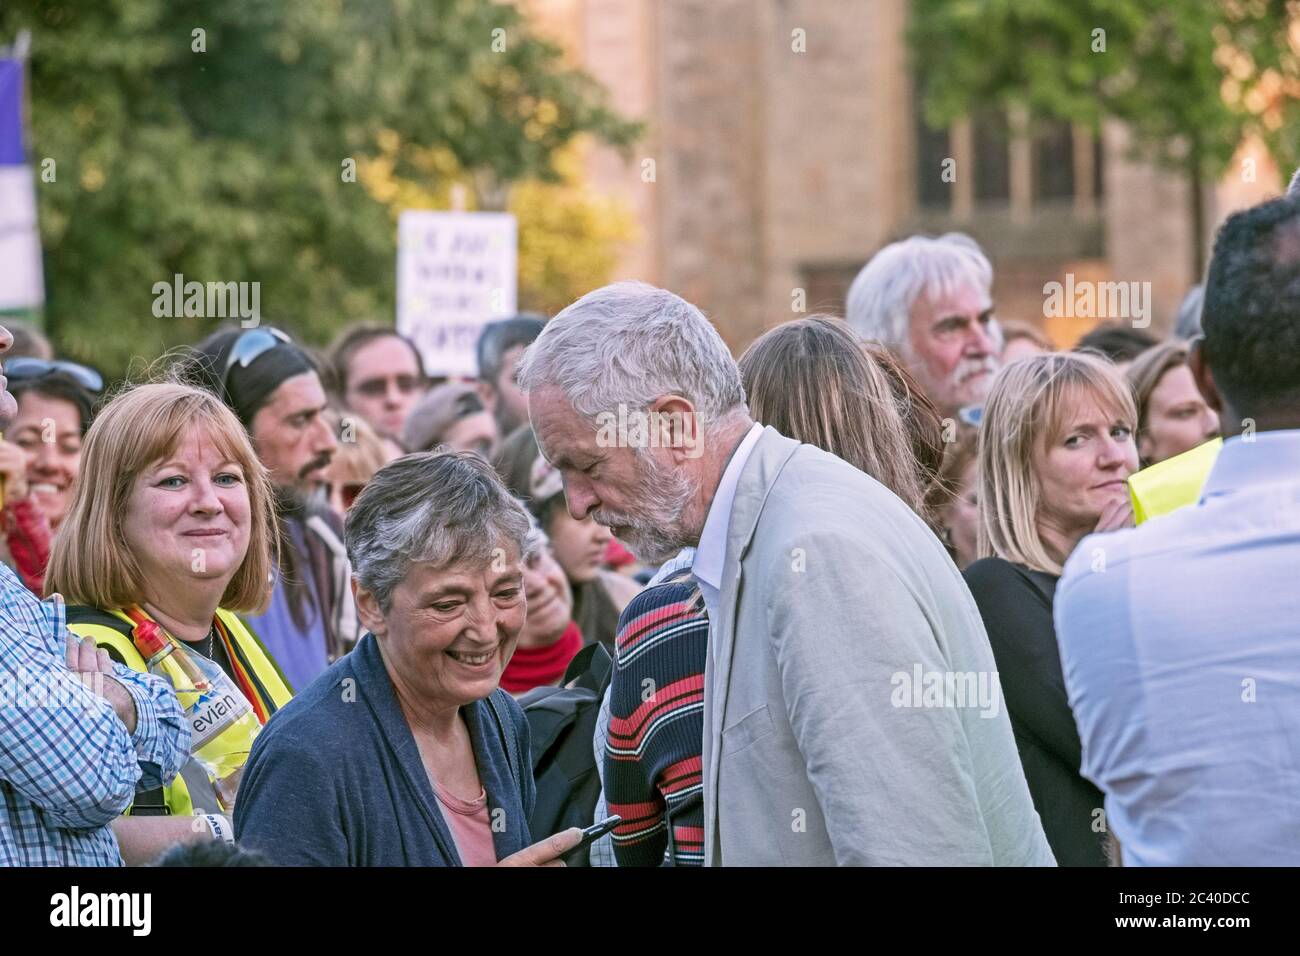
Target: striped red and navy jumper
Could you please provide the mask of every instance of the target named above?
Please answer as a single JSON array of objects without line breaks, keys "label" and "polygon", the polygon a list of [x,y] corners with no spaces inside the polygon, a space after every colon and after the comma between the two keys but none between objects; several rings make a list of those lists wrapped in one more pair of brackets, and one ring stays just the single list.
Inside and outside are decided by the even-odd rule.
[{"label": "striped red and navy jumper", "polygon": [[708,616],[699,587],[687,567],[636,596],[621,614],[616,639],[616,661],[610,695],[611,713],[605,756],[605,788],[610,813],[624,817],[612,836],[618,866],[703,865],[702,753],[704,677],[708,635]]}]

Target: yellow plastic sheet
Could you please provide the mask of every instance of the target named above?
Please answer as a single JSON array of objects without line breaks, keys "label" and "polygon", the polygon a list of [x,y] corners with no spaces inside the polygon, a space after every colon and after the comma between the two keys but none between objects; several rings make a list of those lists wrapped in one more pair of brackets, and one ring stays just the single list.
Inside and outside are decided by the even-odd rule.
[{"label": "yellow plastic sheet", "polygon": [[1136,523],[1140,524],[1149,518],[1169,513],[1179,508],[1196,502],[1221,449],[1224,440],[1217,438],[1181,454],[1135,473],[1127,480]]}]

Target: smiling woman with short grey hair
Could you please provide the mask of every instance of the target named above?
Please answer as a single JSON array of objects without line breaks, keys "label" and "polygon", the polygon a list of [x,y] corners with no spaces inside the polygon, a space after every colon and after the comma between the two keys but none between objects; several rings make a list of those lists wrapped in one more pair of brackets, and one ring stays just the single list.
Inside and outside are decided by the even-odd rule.
[{"label": "smiling woman with short grey hair", "polygon": [[488,466],[472,453],[409,454],[380,470],[359,496],[348,515],[345,534],[358,612],[368,631],[354,650],[318,679],[259,736],[247,767],[235,817],[237,839],[287,865],[562,865],[558,858],[577,843],[580,831],[571,828],[532,846],[528,822],[535,799],[527,724],[520,708],[498,685],[526,619],[522,560],[528,548],[529,517]]},{"label": "smiling woman with short grey hair", "polygon": [[454,561],[487,565],[495,554],[521,554],[531,526],[526,510],[501,483],[490,468],[467,452],[438,454],[427,453],[404,456],[378,472],[354,502],[345,526],[345,542],[357,584],[373,594],[382,610],[388,612],[393,589],[406,577],[413,563],[425,562],[442,567]]}]

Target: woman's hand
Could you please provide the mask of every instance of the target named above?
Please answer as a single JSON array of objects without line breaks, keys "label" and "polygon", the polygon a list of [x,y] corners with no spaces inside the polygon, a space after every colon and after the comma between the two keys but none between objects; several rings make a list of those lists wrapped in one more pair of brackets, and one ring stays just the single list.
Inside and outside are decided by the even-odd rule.
[{"label": "woman's hand", "polygon": [[1130,498],[1126,493],[1124,496],[1115,498],[1105,506],[1093,533],[1100,533],[1136,526]]},{"label": "woman's hand", "polygon": [[581,828],[573,827],[549,837],[501,860],[497,865],[505,867],[565,867],[561,857],[573,849],[581,842],[582,832]]},{"label": "woman's hand", "polygon": [[5,503],[27,497],[29,489],[26,476],[27,466],[27,455],[21,448],[11,442],[0,440],[0,480],[3,480],[4,498]]}]

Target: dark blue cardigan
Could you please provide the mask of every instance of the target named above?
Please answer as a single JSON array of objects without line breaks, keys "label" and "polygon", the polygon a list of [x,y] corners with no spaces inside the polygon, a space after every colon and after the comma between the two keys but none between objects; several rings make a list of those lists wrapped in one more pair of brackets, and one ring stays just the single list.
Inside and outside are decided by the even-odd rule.
[{"label": "dark blue cardigan", "polygon": [[[454,842],[441,814],[414,739],[398,704],[375,637],[367,633],[352,652],[334,664],[302,693],[274,715],[256,739],[240,785],[234,819],[236,838],[242,846],[263,852],[280,865],[363,866],[461,866]],[[493,693],[520,758],[514,772],[503,735],[489,703],[483,699],[461,709],[471,736],[478,772],[486,790],[498,860],[532,843],[527,823],[535,801],[527,720],[513,698],[499,689]]]}]

